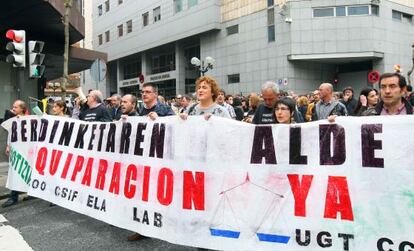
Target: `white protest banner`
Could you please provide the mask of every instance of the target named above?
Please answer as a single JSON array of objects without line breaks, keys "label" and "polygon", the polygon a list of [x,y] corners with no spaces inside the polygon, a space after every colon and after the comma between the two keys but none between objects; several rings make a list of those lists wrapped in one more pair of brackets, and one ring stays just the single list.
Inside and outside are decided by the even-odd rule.
[{"label": "white protest banner", "polygon": [[[321,121],[305,124],[256,126],[213,116],[208,122],[201,117],[189,117],[185,122],[177,117],[158,118],[155,122],[142,117],[131,117],[126,120],[112,123],[87,123],[66,118],[49,116],[29,116],[7,120],[3,125],[9,131],[10,143],[13,152],[11,169],[25,159],[32,168],[29,177],[10,171],[10,180],[23,179],[28,180],[29,194],[120,227],[178,244],[224,250],[323,250],[329,247],[333,250],[408,250],[414,248],[414,139],[413,135],[414,116],[391,116],[352,118],[339,117],[334,125]],[[9,188],[18,188],[10,181]]]}]

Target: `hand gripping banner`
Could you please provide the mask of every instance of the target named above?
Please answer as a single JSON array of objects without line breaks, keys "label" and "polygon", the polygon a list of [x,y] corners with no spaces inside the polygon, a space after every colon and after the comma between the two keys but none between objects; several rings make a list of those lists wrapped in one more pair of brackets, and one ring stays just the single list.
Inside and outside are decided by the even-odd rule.
[{"label": "hand gripping banner", "polygon": [[119,227],[178,244],[222,250],[326,250],[414,250],[414,139],[413,135],[414,116],[339,117],[334,125],[324,121],[303,124],[258,126],[215,117],[206,121],[201,117],[191,117],[184,121],[177,117],[158,118],[155,122],[142,117],[131,117],[125,120],[111,123],[87,123],[73,119],[45,115],[14,118],[2,123],[7,130],[11,149],[8,188],[21,191]]}]

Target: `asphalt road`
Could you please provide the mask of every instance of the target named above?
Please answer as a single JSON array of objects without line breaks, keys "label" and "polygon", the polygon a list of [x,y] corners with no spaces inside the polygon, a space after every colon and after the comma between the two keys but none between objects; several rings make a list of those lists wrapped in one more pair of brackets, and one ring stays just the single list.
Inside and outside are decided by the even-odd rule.
[{"label": "asphalt road", "polygon": [[33,250],[45,251],[50,250],[86,250],[90,251],[95,250],[158,250],[175,251],[182,250],[195,251],[198,249],[175,245],[156,239],[149,238],[136,242],[131,242],[127,241],[127,236],[134,234],[130,231],[118,228],[97,220],[57,206],[50,207],[48,202],[38,199],[33,199],[28,201],[21,201],[17,204],[8,208],[0,208],[0,213],[9,221],[5,224],[11,226],[19,230],[24,239]]}]

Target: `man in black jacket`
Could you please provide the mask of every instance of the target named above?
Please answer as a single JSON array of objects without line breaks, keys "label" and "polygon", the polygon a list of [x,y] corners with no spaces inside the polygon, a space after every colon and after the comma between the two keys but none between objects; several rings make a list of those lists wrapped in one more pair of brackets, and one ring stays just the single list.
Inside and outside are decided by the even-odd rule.
[{"label": "man in black jacket", "polygon": [[[103,122],[108,122],[112,121],[112,119],[108,110],[102,102],[103,101],[103,97],[102,93],[98,90],[93,90],[88,94],[87,99],[87,103],[88,109],[87,109],[79,114],[79,120],[94,122],[94,121]],[[79,109],[79,107],[76,108]]]},{"label": "man in black jacket", "polygon": [[354,113],[358,102],[354,97],[354,91],[352,87],[348,86],[349,87],[344,88],[343,93],[343,99],[339,101],[345,105],[345,106],[349,116],[353,116],[355,115]]}]

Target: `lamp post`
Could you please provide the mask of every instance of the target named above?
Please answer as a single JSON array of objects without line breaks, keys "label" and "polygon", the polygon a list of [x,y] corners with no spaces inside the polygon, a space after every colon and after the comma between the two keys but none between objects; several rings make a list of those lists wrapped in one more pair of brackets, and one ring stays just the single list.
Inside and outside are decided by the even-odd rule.
[{"label": "lamp post", "polygon": [[55,99],[55,90],[59,88],[60,88],[60,83],[58,82],[54,82],[56,83],[49,82],[48,85],[49,88],[53,89],[53,95]]},{"label": "lamp post", "polygon": [[191,58],[191,64],[194,65],[200,72],[202,77],[209,69],[213,69],[214,62],[215,62],[214,58],[208,56],[203,60],[201,60],[196,57]]}]

